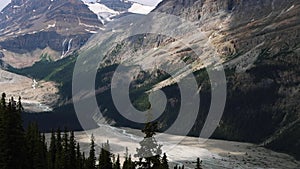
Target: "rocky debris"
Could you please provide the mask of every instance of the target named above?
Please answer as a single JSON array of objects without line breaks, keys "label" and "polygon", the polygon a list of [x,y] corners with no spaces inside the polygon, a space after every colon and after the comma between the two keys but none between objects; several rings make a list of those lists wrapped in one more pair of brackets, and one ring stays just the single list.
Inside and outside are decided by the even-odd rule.
[{"label": "rocky debris", "polygon": [[8,98],[12,97],[17,98],[20,96],[22,97],[22,100],[25,111],[30,112],[38,112],[51,111],[53,106],[57,103],[58,98],[59,98],[57,85],[53,82],[38,81],[38,82],[33,79],[5,71],[0,69],[0,82],[1,90],[0,92],[4,92],[7,94]]},{"label": "rocky debris", "polygon": [[[236,142],[210,139],[206,141],[195,137],[192,137],[169,135],[165,133],[159,133],[159,135],[164,135],[167,141],[162,141],[158,140],[159,144],[162,144],[163,151],[167,153],[170,164],[170,166],[174,167],[174,165],[184,165],[188,168],[195,168],[195,162],[198,157],[203,161],[203,168],[212,168],[216,169],[233,168],[239,169],[240,168],[250,169],[257,168],[265,169],[270,168],[283,168],[290,169],[299,168],[300,162],[295,160],[293,157],[266,149],[253,144],[247,143]],[[96,129],[83,132],[74,132],[82,149],[85,153],[89,152],[90,139],[89,135],[94,134],[97,145],[96,148],[96,152],[100,152],[100,146],[109,139],[112,148],[113,153],[120,154],[121,161],[123,161],[125,157],[124,152],[127,147],[129,154],[136,154],[136,149],[139,145],[139,141],[143,139],[143,133],[139,130],[127,128],[118,128],[106,125],[100,125],[100,127]],[[175,145],[172,143],[176,140],[182,140],[179,144]],[[51,135],[49,132],[46,136],[47,140],[50,140]],[[133,157],[135,161],[139,159]],[[127,144],[125,148],[124,142]],[[201,145],[199,141],[203,142]]]}]

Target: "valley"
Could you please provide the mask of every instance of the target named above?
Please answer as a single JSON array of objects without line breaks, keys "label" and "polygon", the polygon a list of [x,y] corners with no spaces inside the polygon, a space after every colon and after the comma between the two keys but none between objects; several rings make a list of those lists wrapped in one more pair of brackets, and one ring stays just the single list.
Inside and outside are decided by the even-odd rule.
[{"label": "valley", "polygon": [[[208,168],[221,169],[225,168],[232,169],[248,169],[259,168],[263,169],[274,168],[281,168],[292,169],[299,168],[300,163],[288,155],[277,153],[254,144],[216,140],[210,139],[204,142],[197,140],[200,138],[169,135],[163,134],[167,139],[163,141],[157,141],[164,146],[162,148],[164,152],[166,152],[171,163],[171,167],[177,164],[183,165],[187,168],[194,168],[195,164],[191,162],[196,160],[199,156],[203,162],[203,167]],[[89,136],[92,132],[96,137],[96,143],[100,145],[108,140],[113,147],[112,152],[121,156],[121,161],[123,161],[126,147],[128,148],[128,152],[133,155],[136,154],[136,149],[139,145],[139,143],[142,139],[142,133],[138,130],[127,128],[117,128],[105,125],[99,125],[100,127],[96,129],[83,132],[79,132],[75,133],[76,137],[82,148],[87,154],[89,150]],[[183,140],[177,145],[171,143],[177,140]],[[97,152],[99,152],[99,148],[96,148]]]},{"label": "valley", "polygon": [[[282,168],[293,169],[300,168],[300,103],[300,2],[296,0],[227,0],[167,0],[148,2],[141,0],[126,1],[118,0],[13,0],[0,12],[0,92],[6,92],[8,98],[21,96],[25,112],[22,116],[26,127],[31,121],[36,121],[41,131],[48,133],[53,129],[65,127],[76,131],[75,135],[83,150],[87,154],[89,150],[90,134],[94,132],[98,146],[109,139],[115,154],[120,154],[122,159],[126,147],[130,148],[128,153],[134,154],[139,143],[143,137],[140,131],[144,126],[143,122],[152,121],[158,123],[158,133],[167,140],[159,140],[167,154],[172,165],[177,164],[192,168],[197,157],[201,157],[205,168],[264,168]],[[198,139],[203,133],[209,140]],[[174,149],[172,143],[182,139]],[[47,134],[48,142],[51,134]]]},{"label": "valley", "polygon": [[36,113],[48,111],[52,111],[52,107],[56,104],[58,98],[59,98],[57,85],[53,82],[39,81],[38,82],[34,79],[30,79],[30,78],[18,75],[2,70],[0,70],[0,84],[2,89],[6,89],[7,95],[9,98],[12,97],[17,98],[22,95],[24,109],[28,112],[34,112]]}]

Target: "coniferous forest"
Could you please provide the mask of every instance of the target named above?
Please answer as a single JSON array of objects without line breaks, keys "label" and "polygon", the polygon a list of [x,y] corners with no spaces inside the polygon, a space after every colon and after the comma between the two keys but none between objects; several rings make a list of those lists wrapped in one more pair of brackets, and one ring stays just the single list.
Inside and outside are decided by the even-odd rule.
[{"label": "coniferous forest", "polygon": [[[96,147],[94,135],[91,138],[89,154],[85,154],[80,150],[80,145],[75,138],[74,132],[65,130],[61,131],[60,129],[52,130],[50,141],[46,141],[45,134],[40,132],[37,124],[31,123],[26,130],[23,127],[21,115],[23,110],[20,97],[16,102],[13,97],[7,100],[4,92],[1,97],[0,110],[0,169],[122,169],[169,169],[168,159],[166,153],[162,154],[161,146],[157,143],[154,137],[157,127],[157,123],[147,123],[142,131],[145,135],[145,139],[140,142],[140,148],[137,148],[137,153],[133,156],[140,160],[134,161],[132,160],[132,156],[128,154],[128,151],[125,152],[125,158],[123,164],[120,163],[120,154],[114,155],[109,151],[110,149],[109,141],[103,144],[99,155],[96,154]],[[201,168],[200,162],[198,161],[196,169]],[[184,166],[180,167],[175,166],[174,168],[184,168]]]}]

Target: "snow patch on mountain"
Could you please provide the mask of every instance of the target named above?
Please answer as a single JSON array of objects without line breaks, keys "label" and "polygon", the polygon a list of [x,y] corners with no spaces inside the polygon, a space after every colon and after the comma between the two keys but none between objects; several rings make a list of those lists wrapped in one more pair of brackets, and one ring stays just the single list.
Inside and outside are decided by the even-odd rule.
[{"label": "snow patch on mountain", "polygon": [[152,1],[148,0],[129,0],[130,2],[134,2],[148,6],[155,6],[155,7],[161,2],[163,1],[161,0],[150,0]]},{"label": "snow patch on mountain", "polygon": [[119,14],[119,12],[113,10],[104,5],[105,4],[90,2],[85,2],[86,5],[88,5],[89,9],[95,13],[100,13],[105,12],[115,14]]},{"label": "snow patch on mountain", "polygon": [[2,9],[6,7],[10,2],[10,0],[1,0],[0,3],[0,11],[2,11]]},{"label": "snow patch on mountain", "polygon": [[120,13],[109,8],[103,4],[99,3],[95,2],[97,1],[86,0],[84,1],[83,1],[88,7],[89,9],[97,15],[99,20],[104,24],[107,22],[112,20],[111,18],[115,16],[120,14]]},{"label": "snow patch on mountain", "polygon": [[128,9],[128,12],[140,14],[144,14],[145,15],[151,12],[155,7],[156,6],[150,6],[144,5],[137,3],[133,3],[130,9]]},{"label": "snow patch on mountain", "polygon": [[[126,5],[131,4],[131,6],[127,7],[124,6],[124,11],[120,10],[112,9],[111,6],[107,6],[106,2],[99,0],[82,0],[88,7],[89,9],[97,15],[99,20],[104,24],[108,22],[113,20],[113,16],[114,17],[121,14],[122,13],[131,12],[129,13],[143,14],[145,15],[151,12],[157,5],[157,2],[155,5],[151,5],[147,4],[137,1],[130,1],[132,0],[126,1],[120,1],[121,5],[123,2],[125,6]],[[156,0],[159,2],[162,0]]]}]

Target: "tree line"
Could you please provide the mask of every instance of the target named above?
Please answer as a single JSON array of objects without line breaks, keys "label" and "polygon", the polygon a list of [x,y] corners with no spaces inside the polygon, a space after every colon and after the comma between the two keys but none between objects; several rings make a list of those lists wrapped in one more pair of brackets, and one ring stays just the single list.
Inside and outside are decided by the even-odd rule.
[{"label": "tree line", "polygon": [[[158,144],[154,137],[157,127],[157,123],[147,123],[142,131],[145,135],[144,139],[140,143],[140,148],[137,148],[137,154],[133,155],[139,160],[133,161],[131,156],[126,148],[124,163],[121,166],[120,159],[120,155],[111,154],[109,141],[103,144],[99,155],[96,155],[96,150],[95,139],[92,134],[91,138],[89,154],[82,152],[80,148],[80,144],[76,141],[75,136],[73,131],[70,131],[57,129],[56,131],[52,130],[48,146],[45,134],[40,132],[36,123],[29,124],[26,130],[24,130],[21,115],[23,109],[20,97],[17,102],[12,98],[10,98],[7,103],[5,93],[3,93],[0,102],[0,168],[3,169],[122,169],[169,169],[168,159],[165,153],[162,155],[161,145]],[[201,168],[200,163],[197,168]]]}]

